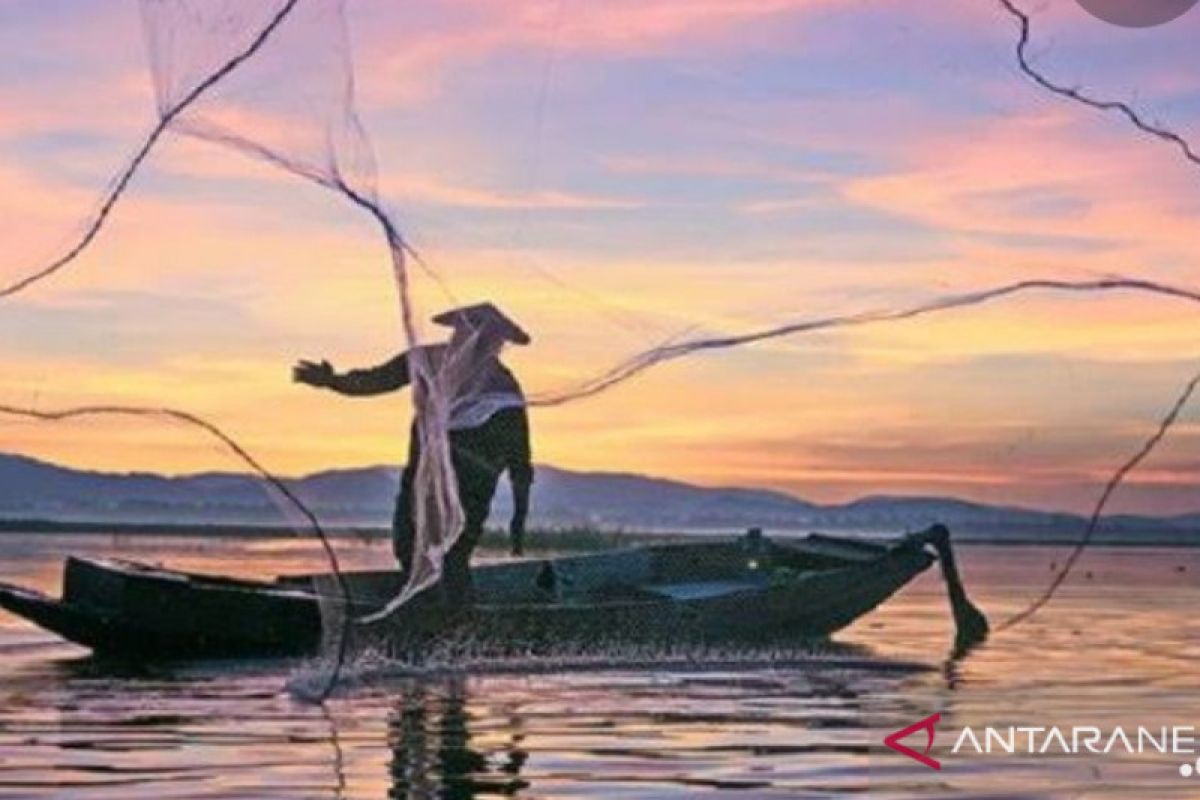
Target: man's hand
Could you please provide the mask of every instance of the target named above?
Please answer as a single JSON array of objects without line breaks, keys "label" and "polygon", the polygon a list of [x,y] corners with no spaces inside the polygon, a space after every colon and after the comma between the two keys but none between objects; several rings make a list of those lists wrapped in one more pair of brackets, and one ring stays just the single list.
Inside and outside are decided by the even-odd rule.
[{"label": "man's hand", "polygon": [[306,360],[300,360],[293,369],[293,378],[295,382],[321,388],[327,388],[331,386],[335,375],[334,367],[325,359],[318,363]]}]

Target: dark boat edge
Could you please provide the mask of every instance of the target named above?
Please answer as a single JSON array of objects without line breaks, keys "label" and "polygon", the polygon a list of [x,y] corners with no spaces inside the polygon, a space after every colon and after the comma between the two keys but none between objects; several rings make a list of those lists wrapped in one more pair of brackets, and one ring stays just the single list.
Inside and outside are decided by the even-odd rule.
[{"label": "dark boat edge", "polygon": [[[193,574],[155,568],[124,561],[106,562],[151,575],[178,576],[183,583],[194,578],[210,589],[227,588],[241,604],[258,597],[258,615],[286,613],[286,624],[281,623],[278,630],[223,624],[221,619],[204,625],[205,635],[197,635],[194,629],[178,636],[129,625],[119,614],[66,601],[66,584],[91,570],[101,574],[105,563],[70,557],[64,568],[64,599],[57,599],[39,592],[0,582],[0,607],[72,642],[88,648],[98,655],[113,655],[149,660],[286,656],[310,654],[320,642],[320,610],[315,598],[285,580],[272,583]],[[956,626],[955,654],[963,653],[986,637],[988,628],[985,616],[969,601],[955,562],[948,529],[937,524],[926,530],[879,542],[815,534],[801,541],[863,551],[864,565],[906,549],[927,553],[932,549],[941,565]],[[911,566],[911,575],[901,575],[881,596],[821,635],[826,636],[871,611],[928,566],[928,562]],[[787,541],[771,544],[784,549]]]}]

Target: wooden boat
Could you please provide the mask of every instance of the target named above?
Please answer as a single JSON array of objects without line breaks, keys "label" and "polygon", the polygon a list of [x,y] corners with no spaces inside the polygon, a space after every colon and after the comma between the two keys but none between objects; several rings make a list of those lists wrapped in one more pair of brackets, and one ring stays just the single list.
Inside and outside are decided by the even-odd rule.
[{"label": "wooden boat", "polygon": [[[828,636],[872,610],[940,558],[949,588],[961,647],[986,635],[986,620],[968,601],[959,581],[946,528],[939,526],[885,544],[816,534],[778,543],[753,530],[738,539],[648,546],[594,554],[478,565],[472,571],[476,602],[447,616],[430,592],[368,632],[398,641],[455,633],[531,649],[547,644],[575,641],[594,643],[754,640]],[[320,646],[322,621],[318,589],[331,592],[330,576],[286,576],[266,583],[179,572],[130,562],[69,558],[65,564],[62,599],[0,583],[0,606],[100,655],[153,659],[262,656],[311,653]],[[354,618],[366,616],[396,594],[402,579],[397,572],[353,572],[344,574]],[[357,621],[347,629],[368,633]]]}]

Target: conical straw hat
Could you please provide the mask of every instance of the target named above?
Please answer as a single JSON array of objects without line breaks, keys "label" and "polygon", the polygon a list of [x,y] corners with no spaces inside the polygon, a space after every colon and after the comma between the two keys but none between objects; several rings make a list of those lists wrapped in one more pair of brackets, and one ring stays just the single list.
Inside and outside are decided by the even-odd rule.
[{"label": "conical straw hat", "polygon": [[444,311],[433,317],[432,321],[438,324],[456,328],[466,327],[472,330],[490,329],[506,340],[519,345],[530,344],[531,337],[516,323],[489,301]]}]

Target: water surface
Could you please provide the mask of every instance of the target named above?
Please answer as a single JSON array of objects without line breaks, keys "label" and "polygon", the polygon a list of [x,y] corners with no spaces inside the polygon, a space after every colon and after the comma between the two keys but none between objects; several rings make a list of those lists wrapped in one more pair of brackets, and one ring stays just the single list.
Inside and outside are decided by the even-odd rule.
[{"label": "water surface", "polygon": [[[1200,725],[1200,676],[1196,673],[1200,551],[1122,548],[1090,552],[1056,601],[1029,624],[1000,635],[959,663],[944,662],[951,633],[940,577],[931,570],[886,606],[836,637],[874,662],[917,661],[932,666],[928,671],[779,666],[628,668],[619,666],[573,673],[453,675],[369,681],[346,690],[323,709],[293,700],[282,688],[303,664],[270,662],[135,669],[95,663],[81,651],[0,612],[0,797],[105,798],[562,798],[823,797],[866,794],[871,797],[1183,798],[1200,796],[1200,778],[1181,778],[1179,756],[967,756],[948,753],[954,734],[965,725]],[[188,568],[253,576],[320,568],[319,555],[310,544],[294,540],[239,541],[174,538],[3,535],[0,579],[56,592],[65,553],[113,554]],[[1058,548],[1003,548],[960,548],[970,594],[994,619],[1014,610],[1041,588],[1064,553]],[[934,754],[944,765],[937,773],[883,748],[884,735],[936,712],[943,714]],[[386,546],[342,544],[349,566],[386,564]]]}]

